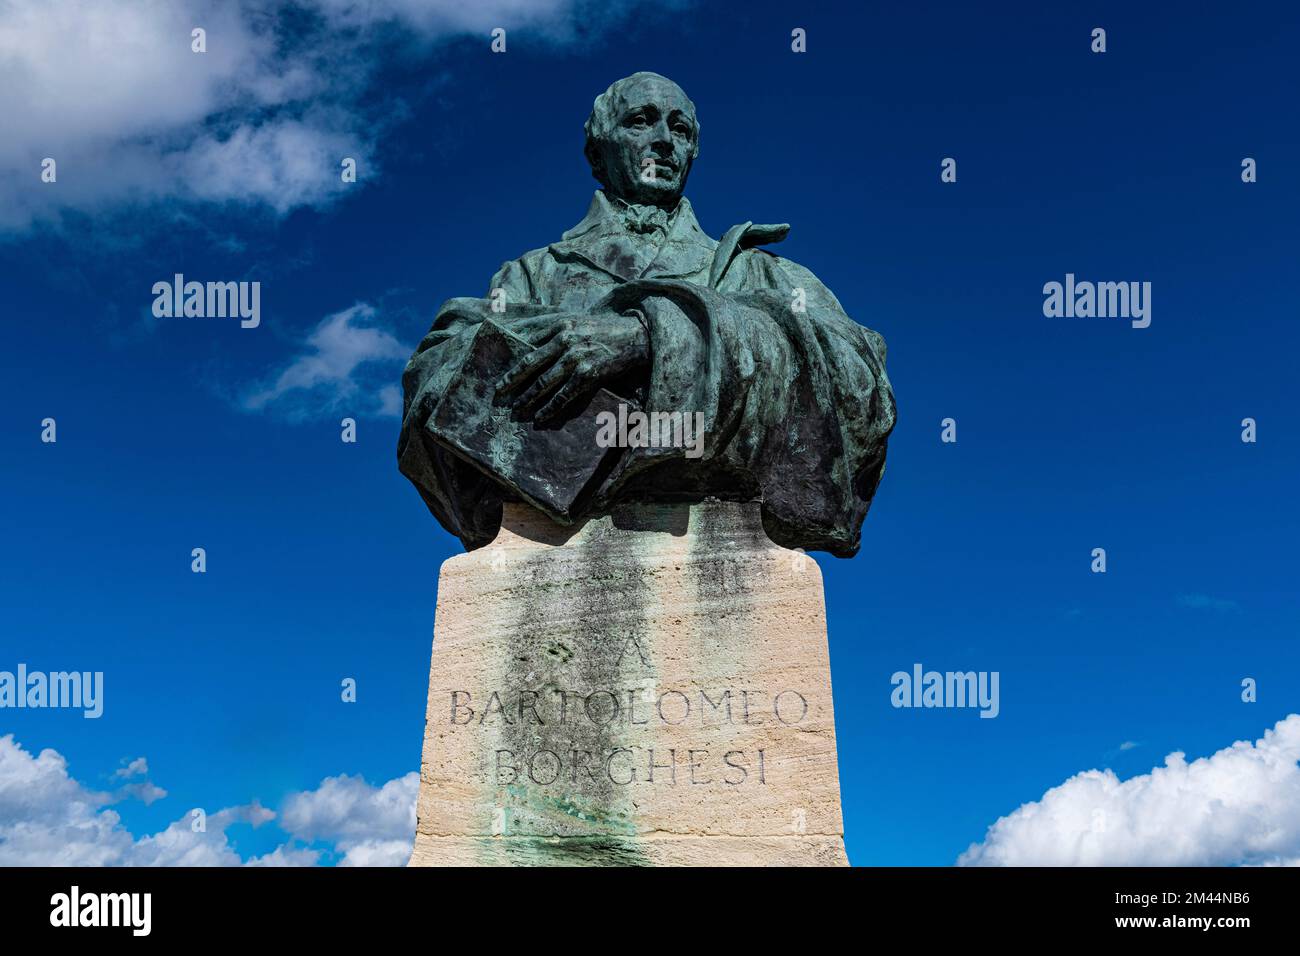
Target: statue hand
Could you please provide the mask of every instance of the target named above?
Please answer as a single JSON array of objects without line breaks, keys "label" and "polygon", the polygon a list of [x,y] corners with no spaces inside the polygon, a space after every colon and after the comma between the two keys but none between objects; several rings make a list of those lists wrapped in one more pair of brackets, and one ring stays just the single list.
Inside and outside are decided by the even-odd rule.
[{"label": "statue hand", "polygon": [[551,327],[530,335],[531,329],[510,329],[523,333],[537,348],[514,366],[497,384],[498,393],[507,395],[523,389],[515,403],[516,410],[525,417],[533,415],[539,425],[556,418],[575,401],[591,394],[605,382],[642,368],[649,363],[649,343],[645,328],[637,316],[612,313],[599,313],[595,315],[573,315],[557,319],[550,317]]}]

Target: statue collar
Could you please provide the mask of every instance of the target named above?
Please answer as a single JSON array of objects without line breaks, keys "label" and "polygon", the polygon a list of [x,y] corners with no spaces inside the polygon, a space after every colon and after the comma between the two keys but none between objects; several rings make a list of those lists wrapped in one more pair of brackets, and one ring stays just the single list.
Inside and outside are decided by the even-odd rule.
[{"label": "statue collar", "polygon": [[665,212],[653,207],[630,204],[620,199],[612,199],[602,190],[597,190],[594,194],[585,217],[576,225],[562,234],[562,240],[567,241],[598,229],[602,231],[625,231],[624,224],[629,217],[647,219],[662,211],[666,227],[665,232],[673,231],[680,224],[683,232],[693,232],[705,236],[697,221],[689,200],[683,196],[671,212]]},{"label": "statue collar", "polygon": [[[562,240],[549,248],[559,258],[577,258],[624,281],[639,278],[676,277],[696,274],[710,264],[716,243],[700,227],[688,200],[683,197],[664,223],[651,224],[654,212],[638,206],[630,212],[626,203],[612,200],[602,191],[596,191],[584,220],[562,234]],[[645,227],[629,227],[629,221],[645,221]]]}]

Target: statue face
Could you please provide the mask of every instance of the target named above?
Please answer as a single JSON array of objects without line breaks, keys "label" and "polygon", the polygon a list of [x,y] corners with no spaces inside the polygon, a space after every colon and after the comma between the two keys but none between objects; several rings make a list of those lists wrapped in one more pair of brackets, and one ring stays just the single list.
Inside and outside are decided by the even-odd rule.
[{"label": "statue face", "polygon": [[[623,90],[614,112],[614,130],[598,146],[610,193],[626,201],[672,208],[684,190],[697,134],[693,109],[684,93],[676,84],[658,77],[648,77],[638,81]],[[653,170],[653,179],[646,170],[648,159]]]}]

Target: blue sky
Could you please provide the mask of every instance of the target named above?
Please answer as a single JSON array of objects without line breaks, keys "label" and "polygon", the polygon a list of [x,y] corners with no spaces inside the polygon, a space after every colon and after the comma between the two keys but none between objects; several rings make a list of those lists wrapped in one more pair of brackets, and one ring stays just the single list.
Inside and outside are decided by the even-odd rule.
[{"label": "blue sky", "polygon": [[[793,224],[780,253],[814,270],[856,319],[885,336],[900,418],[857,559],[818,558],[825,575],[847,849],[854,863],[950,865],[997,820],[1092,767],[1135,779],[1180,750],[1191,760],[1263,734],[1300,709],[1296,377],[1300,189],[1295,58],[1300,16],[1290,5],[1140,10],[1129,4],[1009,4],[995,13],[964,4],[625,3],[601,6],[541,0],[519,15],[385,0],[373,22],[338,0],[293,6],[181,4],[116,10],[110,51],[64,57],[68,22],[28,23],[0,107],[13,123],[0,150],[0,292],[7,340],[0,389],[1,668],[103,670],[106,714],[0,710],[0,729],[31,755],[52,747],[85,789],[112,792],[124,763],[143,755],[165,798],[112,804],[130,835],[157,834],[192,808],[272,807],[344,773],[378,787],[418,769],[438,565],[457,550],[395,467],[396,420],[385,392],[446,297],[483,294],[499,263],[552,240],[583,216],[594,186],[582,157],[582,124],[596,95],[618,76],[647,68],[678,80],[699,108],[702,148],[686,194],[711,235],[743,220]],[[151,318],[151,284],[174,275],[262,281],[262,323]],[[938,670],[999,671],[1002,713],[892,708],[890,674],[918,662]],[[1043,284],[1070,273],[1095,281],[1150,281],[1153,322],[1043,317]],[[1300,858],[1298,784],[1284,774],[1264,815],[1284,843],[1255,843],[1249,829],[1191,862]],[[269,853],[293,836],[332,863],[348,849],[339,826],[285,814],[263,826],[233,823],[225,836],[241,858]],[[1164,834],[1186,808],[1173,799],[1131,810]],[[207,61],[189,52],[189,27],[209,22]],[[338,156],[359,157],[358,183],[338,184]],[[338,441],[343,415],[359,420],[357,444]],[[42,157],[59,159],[57,184],[39,182]],[[488,31],[507,28],[507,53],[490,53]],[[110,17],[77,0],[59,16]],[[341,678],[358,680],[358,702],[340,702]],[[208,573],[190,573],[193,547],[207,549]],[[957,183],[940,183],[942,158],[957,159]],[[57,444],[39,441],[43,418],[57,419]],[[807,29],[807,53],[790,52],[792,28]],[[1090,52],[1092,28],[1107,29],[1107,52]],[[957,420],[957,443],[939,441],[943,418]],[[1258,421],[1258,442],[1240,441],[1244,417]],[[1242,183],[1242,158],[1257,160],[1258,182]],[[1089,571],[1096,547],[1107,549],[1107,573]],[[1258,701],[1240,700],[1245,677],[1258,681]]]}]

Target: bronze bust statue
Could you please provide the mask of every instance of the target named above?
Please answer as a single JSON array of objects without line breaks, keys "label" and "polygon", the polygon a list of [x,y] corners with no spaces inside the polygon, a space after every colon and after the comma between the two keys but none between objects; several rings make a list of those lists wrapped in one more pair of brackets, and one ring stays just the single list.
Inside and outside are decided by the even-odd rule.
[{"label": "bronze bust statue", "polygon": [[676,83],[644,71],[618,81],[596,99],[586,126],[586,157],[600,186],[585,217],[556,242],[503,264],[483,298],[453,298],[443,305],[404,373],[404,419],[398,447],[399,466],[443,525],[472,550],[496,537],[504,500],[527,501],[561,524],[604,513],[622,501],[758,500],[767,534],[780,545],[850,557],[859,549],[860,529],[883,471],[895,410],[882,336],[850,319],[834,295],[809,270],[760,247],[784,239],[789,226],[741,223],[716,240],[704,232],[683,192],[700,145],[695,107]]}]

